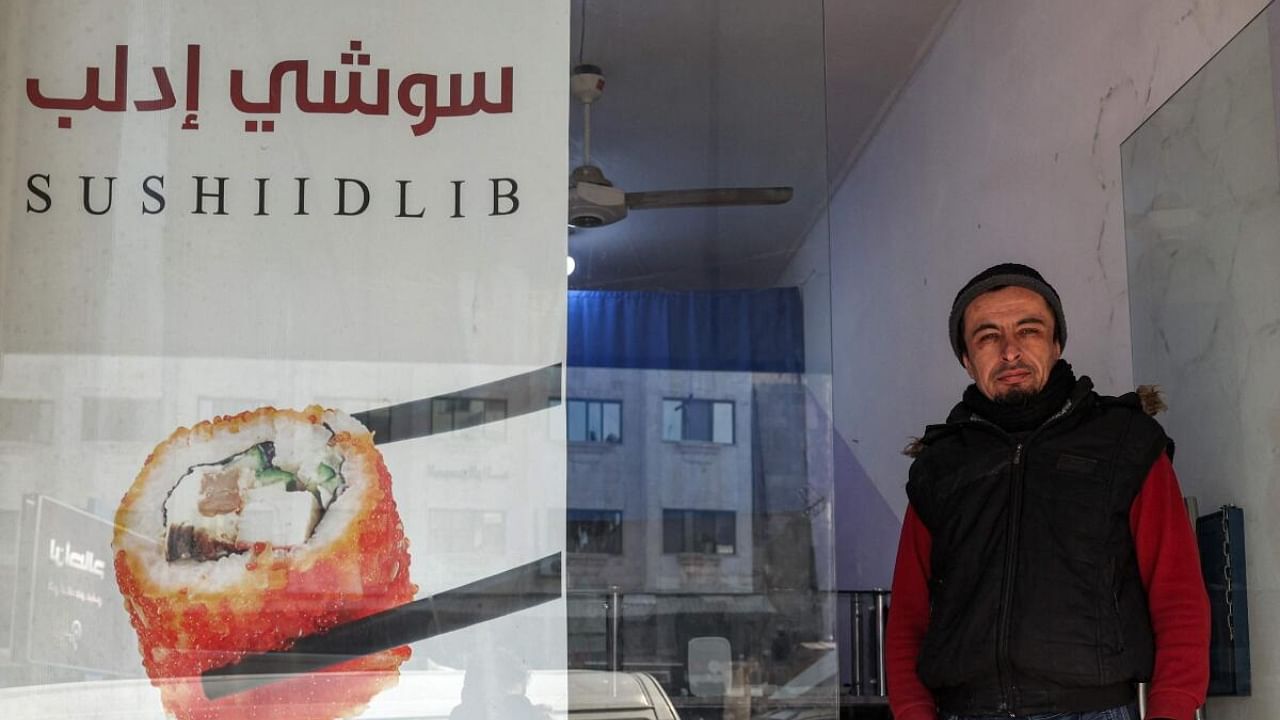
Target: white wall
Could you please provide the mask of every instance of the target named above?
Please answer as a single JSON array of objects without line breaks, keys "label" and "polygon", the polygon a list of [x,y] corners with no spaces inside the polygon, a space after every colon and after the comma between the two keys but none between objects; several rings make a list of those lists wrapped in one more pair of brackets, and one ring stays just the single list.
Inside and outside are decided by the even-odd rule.
[{"label": "white wall", "polygon": [[[899,451],[926,423],[940,421],[968,382],[947,342],[946,317],[955,292],[971,275],[996,262],[1021,261],[1039,268],[1063,296],[1070,333],[1065,355],[1079,374],[1089,374],[1104,392],[1124,392],[1133,386],[1119,144],[1266,4],[1263,0],[1091,0],[985,0],[962,3],[858,162],[834,187],[830,210],[833,394],[836,434],[837,532],[840,584],[846,588],[889,584],[896,529],[907,500],[903,491],[908,461]],[[822,252],[801,253],[784,278],[804,279],[818,265]],[[812,242],[825,243],[825,233],[814,232]],[[834,118],[828,133],[842,132]]]}]

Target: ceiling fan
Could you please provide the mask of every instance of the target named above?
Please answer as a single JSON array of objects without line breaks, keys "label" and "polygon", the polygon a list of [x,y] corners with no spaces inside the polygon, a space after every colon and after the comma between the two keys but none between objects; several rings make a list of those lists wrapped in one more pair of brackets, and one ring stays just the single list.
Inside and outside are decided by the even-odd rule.
[{"label": "ceiling fan", "polygon": [[625,218],[629,210],[639,210],[696,207],[717,207],[785,204],[793,197],[792,187],[746,187],[690,189],[626,192],[609,181],[599,167],[590,163],[590,107],[604,92],[604,75],[598,66],[583,64],[574,68],[571,80],[571,93],[583,106],[583,163],[572,170],[570,177],[568,224],[575,228],[593,228],[614,223]]}]

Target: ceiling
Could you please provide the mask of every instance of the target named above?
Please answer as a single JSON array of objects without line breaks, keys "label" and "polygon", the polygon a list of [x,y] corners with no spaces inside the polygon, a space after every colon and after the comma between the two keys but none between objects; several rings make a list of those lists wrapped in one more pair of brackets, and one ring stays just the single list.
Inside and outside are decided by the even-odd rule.
[{"label": "ceiling", "polygon": [[[728,186],[793,186],[796,194],[788,205],[750,208],[642,210],[611,226],[571,231],[568,244],[578,268],[569,279],[572,288],[681,290],[768,287],[775,285],[793,253],[822,216],[829,182],[842,177],[947,19],[956,0],[827,0],[825,12],[821,0],[572,0],[571,64],[597,64],[606,76],[605,94],[591,109],[591,159],[617,187],[630,191]],[[582,107],[571,103],[570,167],[582,163]]]}]

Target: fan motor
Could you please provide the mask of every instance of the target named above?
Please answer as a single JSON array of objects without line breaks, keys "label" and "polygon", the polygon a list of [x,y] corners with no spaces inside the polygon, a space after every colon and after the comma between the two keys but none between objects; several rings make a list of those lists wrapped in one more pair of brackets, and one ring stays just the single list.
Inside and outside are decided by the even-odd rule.
[{"label": "fan motor", "polygon": [[569,190],[569,202],[568,225],[578,228],[591,228],[614,223],[624,218],[628,212],[625,205],[612,206],[593,203],[582,198],[574,187]]}]

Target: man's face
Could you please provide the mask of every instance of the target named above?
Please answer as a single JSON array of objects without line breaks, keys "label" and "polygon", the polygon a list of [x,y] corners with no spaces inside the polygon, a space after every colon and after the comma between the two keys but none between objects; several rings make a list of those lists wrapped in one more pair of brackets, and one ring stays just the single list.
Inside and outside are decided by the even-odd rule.
[{"label": "man's face", "polygon": [[1061,348],[1055,339],[1054,314],[1042,296],[1026,288],[1011,286],[979,295],[964,311],[962,333],[966,348],[963,365],[982,393],[994,401],[1017,404],[1037,394],[1046,384],[1049,373],[1061,355]]}]

